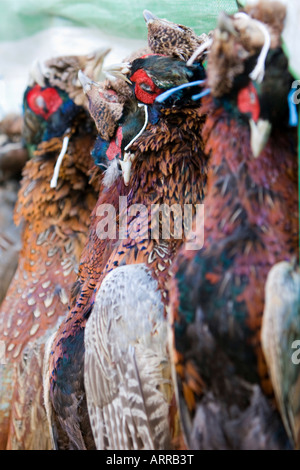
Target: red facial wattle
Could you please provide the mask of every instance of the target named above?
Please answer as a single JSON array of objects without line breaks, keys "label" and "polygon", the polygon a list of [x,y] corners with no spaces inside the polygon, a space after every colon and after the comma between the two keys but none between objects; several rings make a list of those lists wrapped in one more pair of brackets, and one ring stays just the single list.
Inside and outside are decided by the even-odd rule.
[{"label": "red facial wattle", "polygon": [[121,154],[121,146],[123,137],[122,132],[122,127],[120,126],[117,131],[116,136],[111,142],[106,152],[106,154],[107,158],[111,161],[115,158],[120,158]]},{"label": "red facial wattle", "polygon": [[[135,83],[135,92],[136,98],[140,101],[145,104],[152,104],[157,96],[162,93],[163,90],[159,89],[153,82],[152,80],[143,69],[138,69],[130,78],[131,82]],[[150,91],[145,91],[141,86],[142,84],[148,86]]]},{"label": "red facial wattle", "polygon": [[27,99],[28,105],[32,111],[36,114],[42,116],[46,120],[55,112],[56,112],[61,105],[62,105],[63,101],[56,89],[50,87],[43,89],[39,85],[35,85],[27,94]]},{"label": "red facial wattle", "polygon": [[251,81],[248,86],[240,90],[238,94],[237,104],[238,108],[241,113],[250,114],[255,123],[259,119],[260,113],[260,105],[258,95],[254,86]]},{"label": "red facial wattle", "polygon": [[117,103],[118,103],[118,97],[117,93],[113,90],[109,89],[105,90],[105,94],[100,88],[98,91],[100,97],[105,100],[110,102]]}]

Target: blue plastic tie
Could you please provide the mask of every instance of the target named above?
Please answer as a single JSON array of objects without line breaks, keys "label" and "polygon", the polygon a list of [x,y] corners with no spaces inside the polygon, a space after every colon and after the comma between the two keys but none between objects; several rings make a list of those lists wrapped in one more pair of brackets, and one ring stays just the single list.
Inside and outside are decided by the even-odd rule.
[{"label": "blue plastic tie", "polygon": [[155,101],[159,103],[161,103],[171,96],[172,94],[185,88],[194,86],[198,86],[204,83],[204,80],[197,80],[199,81],[189,82],[170,89],[156,97]]},{"label": "blue plastic tie", "polygon": [[195,101],[202,98],[203,97],[209,94],[210,94],[211,90],[209,89],[210,88],[206,89],[202,92],[196,95],[194,95],[193,94],[192,99]]},{"label": "blue plastic tie", "polygon": [[298,123],[298,116],[297,107],[294,98],[295,94],[295,90],[293,87],[288,94],[289,115],[289,126],[293,127],[297,127]]}]

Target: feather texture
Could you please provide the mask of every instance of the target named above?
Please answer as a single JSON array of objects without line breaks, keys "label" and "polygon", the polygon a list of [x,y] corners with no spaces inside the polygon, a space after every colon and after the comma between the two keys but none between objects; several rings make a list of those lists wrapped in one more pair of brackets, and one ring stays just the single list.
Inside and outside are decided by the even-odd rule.
[{"label": "feather texture", "polygon": [[161,449],[169,447],[171,439],[168,420],[169,396],[172,392],[167,351],[164,349],[167,325],[164,319],[164,308],[156,282],[144,264],[119,267],[106,276],[97,294],[93,311],[86,325],[85,338],[85,385],[87,392],[88,409],[96,443],[98,449]]},{"label": "feather texture", "polygon": [[199,36],[190,28],[184,25],[174,23],[165,19],[160,18],[153,14],[148,10],[144,10],[144,18],[147,26],[148,34],[148,45],[153,53],[176,57],[186,62],[192,55],[194,51],[208,39],[208,36],[204,33]]},{"label": "feather texture", "polygon": [[299,413],[299,362],[297,350],[299,346],[299,336],[300,318],[299,314],[300,298],[300,280],[299,269],[290,262],[283,261],[274,265],[268,274],[265,289],[265,302],[262,329],[262,345],[272,382],[279,409],[287,432],[296,449],[299,449],[300,442]]}]

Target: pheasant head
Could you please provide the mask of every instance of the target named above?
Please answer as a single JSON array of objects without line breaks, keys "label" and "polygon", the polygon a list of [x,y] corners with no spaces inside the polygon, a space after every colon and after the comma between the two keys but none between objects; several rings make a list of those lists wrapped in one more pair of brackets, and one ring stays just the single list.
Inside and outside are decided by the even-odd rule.
[{"label": "pheasant head", "polygon": [[[166,107],[170,107],[174,105],[184,105],[189,96],[188,90],[191,86],[195,86],[197,81],[202,81],[205,77],[205,72],[203,66],[199,63],[189,66],[184,62],[173,57],[164,56],[159,54],[148,54],[136,59],[129,63],[113,66],[108,72],[122,78],[129,83],[133,91],[136,100],[143,105],[149,105],[150,113],[155,108],[157,112],[159,106]],[[178,94],[171,92],[172,100],[163,99],[159,104],[158,96],[167,91],[181,86],[185,89],[185,93]],[[194,88],[193,93],[196,93]]]},{"label": "pheasant head", "polygon": [[[135,154],[129,153],[132,145],[144,131],[149,123],[156,124],[160,117],[162,109],[172,108],[176,103],[176,107],[185,105],[191,88],[195,91],[193,83],[202,81],[205,73],[202,65],[198,63],[188,67],[185,62],[175,58],[154,54],[150,54],[138,58],[129,63],[123,63],[113,66],[106,70],[109,74],[127,82],[131,88],[133,93],[132,97],[120,116],[119,125],[116,134],[118,141],[118,162],[122,169],[125,185],[129,183],[131,165]],[[103,124],[102,116],[99,110],[103,101],[101,85],[97,85],[90,80],[85,80],[80,73],[89,101],[90,112],[96,123],[98,130],[101,131]],[[166,91],[182,86],[187,88],[180,89],[180,94],[172,94],[170,98],[159,103],[156,99]],[[119,111],[118,102],[114,103],[115,97],[111,97],[111,113]],[[112,142],[115,149],[115,138],[108,144],[111,149]]]},{"label": "pheasant head", "polygon": [[[239,114],[240,118],[250,124],[252,152],[254,156],[258,156],[268,141],[272,128],[277,123],[285,124],[289,113],[288,106],[288,97],[292,82],[292,78],[288,70],[288,62],[281,47],[281,40],[280,35],[284,24],[285,10],[281,3],[277,2],[260,2],[260,7],[249,9],[251,15],[246,12],[240,12],[230,16],[223,13],[219,16],[218,26],[215,31],[207,65],[207,83],[216,102],[220,102],[227,108]],[[274,15],[270,14],[270,3],[278,14],[274,25]],[[282,26],[278,26],[281,20]]]},{"label": "pheasant head", "polygon": [[86,106],[86,98],[83,92],[81,84],[78,78],[78,73],[81,69],[89,77],[94,80],[100,80],[102,77],[102,69],[104,61],[111,49],[105,49],[99,49],[87,55],[75,55],[56,57],[47,60],[44,64],[40,64],[40,71],[37,70],[39,63],[35,64],[36,69],[34,73],[33,79],[36,77],[41,85],[45,83],[45,79],[53,86],[65,91],[77,106]]},{"label": "pheasant head", "polygon": [[148,10],[144,10],[143,14],[148,31],[148,45],[153,53],[166,55],[175,57],[185,61],[189,59],[193,53],[197,49],[208,40],[208,36],[205,33],[199,36],[190,28],[183,25],[174,23],[165,19],[162,19],[153,14]]},{"label": "pheasant head", "polygon": [[24,119],[23,132],[24,138],[28,146],[35,146],[42,141],[62,136],[71,125],[75,117],[80,113],[84,111],[85,101],[85,96],[78,78],[78,71],[82,68],[93,78],[97,78],[103,62],[108,50],[102,50],[86,56],[69,56],[54,58],[47,61],[45,63],[35,62],[30,72],[29,83],[23,97],[23,111]]}]

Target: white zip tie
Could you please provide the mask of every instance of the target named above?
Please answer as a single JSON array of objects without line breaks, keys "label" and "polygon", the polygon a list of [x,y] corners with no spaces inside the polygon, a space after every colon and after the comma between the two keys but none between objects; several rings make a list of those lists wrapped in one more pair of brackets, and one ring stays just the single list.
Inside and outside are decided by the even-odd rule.
[{"label": "white zip tie", "polygon": [[64,156],[66,154],[70,137],[69,135],[68,135],[64,137],[61,151],[57,159],[54,170],[52,180],[51,178],[50,186],[51,188],[55,188],[57,186],[57,182],[59,174],[60,167]]},{"label": "white zip tie", "polygon": [[[266,26],[261,22],[255,19],[252,19],[262,31],[264,35],[265,41],[258,58],[257,63],[254,69],[249,75],[251,79],[261,83],[264,77],[265,69],[265,63],[266,59],[271,43],[271,39],[270,34]],[[250,16],[243,12],[239,12],[234,15],[236,17]]]},{"label": "white zip tie", "polygon": [[125,152],[130,148],[133,143],[137,140],[144,131],[148,123],[148,110],[147,105],[140,103],[137,105],[140,107],[144,107],[145,116],[145,120],[144,124],[142,128],[139,132],[127,145],[124,150],[125,150]]},{"label": "white zip tie", "polygon": [[208,48],[211,46],[212,42],[213,42],[211,38],[210,38],[207,40],[198,47],[193,53],[186,63],[187,66],[191,66],[197,57]]},{"label": "white zip tie", "polygon": [[144,107],[145,116],[145,120],[144,124],[142,128],[136,136],[129,142],[125,148],[124,159],[119,161],[121,166],[124,182],[126,186],[129,184],[132,162],[133,162],[135,158],[134,154],[128,153],[127,151],[131,146],[140,136],[144,131],[148,123],[148,110],[147,105],[143,104],[144,103],[139,103],[138,106],[140,107]]}]

